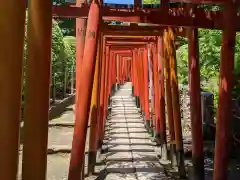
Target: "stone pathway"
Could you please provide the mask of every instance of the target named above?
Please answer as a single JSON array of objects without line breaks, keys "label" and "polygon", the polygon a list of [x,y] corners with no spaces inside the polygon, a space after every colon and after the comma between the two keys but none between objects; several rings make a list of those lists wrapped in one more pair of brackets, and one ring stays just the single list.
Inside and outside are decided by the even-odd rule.
[{"label": "stone pathway", "polygon": [[[53,118],[50,122],[49,120],[48,142],[48,146],[47,167],[47,172],[46,179],[49,180],[67,180],[69,167],[70,156],[72,144],[74,125],[74,117],[75,105],[70,105],[65,109],[64,113],[63,113],[54,119]],[[20,145],[19,160],[19,168],[18,179],[21,180],[22,160],[22,144]],[[85,154],[85,159],[87,159],[88,143],[88,138],[87,138]],[[85,168],[86,170],[87,165],[86,163]]]},{"label": "stone pathway", "polygon": [[[143,180],[158,179],[163,180],[167,179],[163,173],[162,175],[163,169],[160,164],[155,151],[155,144],[150,140],[150,136],[145,129],[141,115],[135,104],[134,99],[131,95],[131,83],[127,83],[120,88],[120,89],[112,98],[112,110],[106,125],[105,138],[103,148],[103,153],[98,156],[97,164],[95,168],[96,173],[94,175],[84,178],[87,180],[126,180],[124,179],[134,180],[138,179]],[[74,104],[65,109],[64,113],[49,122],[48,146],[47,169],[47,180],[67,180],[71,148],[72,144],[74,120]],[[21,179],[22,144],[20,148],[19,165],[19,172],[18,179]],[[87,139],[85,158],[85,162],[87,162],[88,141]],[[87,172],[87,164],[85,164],[85,172]]]},{"label": "stone pathway", "polygon": [[140,113],[135,104],[134,99],[131,95],[131,83],[127,83],[120,88],[120,89],[112,98],[112,110],[108,120],[106,124],[105,135],[104,153],[100,155],[103,160],[105,168],[96,165],[96,176],[86,177],[87,180],[97,179],[116,180],[152,180],[163,180],[167,179],[164,173],[163,168],[160,164],[155,151],[155,144],[151,141],[151,137],[147,132],[144,126],[143,120]]},{"label": "stone pathway", "polygon": [[[74,120],[74,105],[70,105],[72,106],[68,106],[65,110],[64,113],[49,122],[48,143],[47,169],[47,173],[46,178],[48,180],[67,180],[68,171],[69,165],[70,155],[72,143],[73,134]],[[19,168],[19,172],[18,179],[20,180],[21,178],[21,174],[22,148],[20,144]]]}]

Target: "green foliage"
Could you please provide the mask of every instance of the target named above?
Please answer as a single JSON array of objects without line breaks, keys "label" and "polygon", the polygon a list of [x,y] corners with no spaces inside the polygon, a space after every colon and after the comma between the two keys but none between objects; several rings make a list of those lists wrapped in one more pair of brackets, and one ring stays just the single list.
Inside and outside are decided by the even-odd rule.
[{"label": "green foliage", "polygon": [[76,44],[76,38],[73,36],[65,36],[64,38],[64,42],[68,43],[68,44],[74,48],[75,48]]},{"label": "green foliage", "polygon": [[63,5],[67,4],[65,0],[53,0],[53,4],[58,5]]},{"label": "green foliage", "polygon": [[[215,96],[215,98],[217,104],[218,95],[219,75],[220,63],[220,59],[221,43],[222,35],[221,31],[215,30],[207,30],[199,29],[199,57],[200,73],[201,85],[202,89],[212,92]],[[179,83],[188,84],[188,44],[184,44],[177,50],[178,72]],[[239,57],[240,49],[240,34],[237,34],[236,40],[235,53],[235,64],[234,75],[239,77],[240,71]],[[233,95],[236,96],[240,92],[237,84],[235,83]]]},{"label": "green foliage", "polygon": [[[64,36],[73,36],[75,33],[75,19],[73,18],[55,18],[56,22],[57,21],[60,28]],[[65,0],[53,0],[53,4],[58,5],[65,5],[67,4]]]},{"label": "green foliage", "polygon": [[[72,74],[70,74],[75,72],[75,37],[67,36],[69,37],[64,37],[62,32],[58,24],[55,20],[53,20],[52,29],[52,48],[51,52],[52,58],[52,83],[55,86],[57,95],[61,94],[64,88],[64,85],[65,75],[67,75],[67,80],[66,84],[70,84]],[[27,50],[28,52],[27,43],[27,30],[28,18],[26,18],[26,28],[24,43],[24,64],[23,83],[22,98],[24,101],[24,94],[25,82],[26,72]]]},{"label": "green foliage", "polygon": [[64,36],[74,36],[75,34],[75,29],[76,23],[75,19],[69,18],[57,18],[56,21],[58,22],[59,26],[61,29]]},{"label": "green foliage", "polygon": [[72,36],[66,36],[62,39],[64,40],[65,49],[65,53],[67,61],[66,60],[67,70],[67,85],[70,86],[71,78],[72,78],[72,74],[75,74],[75,66],[76,68],[75,64],[76,60],[75,62],[76,46],[76,38]]},{"label": "green foliage", "polygon": [[63,34],[61,30],[56,21],[53,21],[52,38],[52,81],[56,89],[56,93],[57,95],[63,92],[64,86],[65,77],[67,74],[67,85],[70,84],[71,77],[71,73],[75,73],[75,45],[74,41],[75,37],[63,37]]},{"label": "green foliage", "polygon": [[159,4],[160,2],[160,0],[144,0],[143,4]]},{"label": "green foliage", "polygon": [[187,44],[187,38],[181,37],[182,36],[178,36],[177,35],[176,40],[179,44],[177,45],[181,46],[185,44]]},{"label": "green foliage", "polygon": [[56,21],[53,21],[52,38],[52,82],[55,86],[57,92],[61,92],[61,91],[63,88],[64,77],[65,67],[65,60],[66,62],[65,53],[65,47],[63,39],[63,35],[61,30]]},{"label": "green foliage", "polygon": [[202,4],[197,6],[199,7],[197,8],[201,8],[205,10],[206,11],[218,11],[222,10],[222,7],[217,5]]}]

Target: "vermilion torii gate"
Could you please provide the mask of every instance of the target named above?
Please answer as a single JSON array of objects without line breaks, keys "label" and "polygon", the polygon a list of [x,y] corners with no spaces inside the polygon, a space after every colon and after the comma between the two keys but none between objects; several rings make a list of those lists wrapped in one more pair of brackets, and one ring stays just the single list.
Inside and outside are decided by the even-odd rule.
[{"label": "vermilion torii gate", "polygon": [[[76,32],[77,42],[77,52],[76,61],[77,65],[76,82],[76,109],[74,134],[68,180],[83,179],[80,172],[83,168],[87,126],[89,117],[91,117],[90,166],[94,166],[96,150],[101,147],[104,133],[104,125],[107,115],[108,100],[112,86],[116,81],[116,68],[112,68],[116,63],[116,57],[112,51],[109,44],[123,48],[116,40],[108,41],[104,35],[158,36],[157,41],[152,47],[153,66],[155,94],[154,99],[156,131],[159,131],[162,145],[166,145],[164,106],[164,98],[167,103],[167,115],[169,126],[172,150],[172,164],[176,160],[180,177],[185,175],[179,101],[174,43],[175,31],[172,27],[184,27],[189,42],[189,80],[191,104],[192,138],[192,158],[197,179],[204,179],[203,145],[201,124],[200,79],[198,57],[197,28],[221,29],[223,33],[222,42],[219,93],[214,166],[214,180],[226,180],[228,163],[229,123],[231,116],[231,109],[232,72],[234,65],[234,50],[236,31],[240,30],[239,19],[236,10],[239,5],[239,1],[221,0],[204,1],[200,0],[180,1],[163,1],[158,9],[140,8],[140,1],[136,1],[134,8],[105,7],[102,1],[93,0],[89,7],[84,1],[77,1],[77,6],[52,6],[52,1],[30,0],[28,8],[29,17],[27,30],[28,43],[27,80],[25,99],[24,142],[22,180],[41,180],[46,179],[47,142],[49,99],[49,88],[51,72],[51,38],[52,16],[71,17],[77,18]],[[9,180],[16,179],[18,163],[19,132],[21,100],[23,49],[25,26],[26,0],[8,0],[0,2],[0,31],[2,42],[0,46],[0,75],[1,91],[0,112],[1,116],[0,139],[1,148],[0,161],[0,179]],[[141,105],[146,116],[149,112],[148,91],[148,64],[146,43],[141,40],[133,40],[127,45],[131,47],[132,69],[131,78],[134,85],[134,94],[139,97]],[[102,20],[126,21],[137,23],[151,23],[160,25],[163,27],[149,27],[155,31],[131,26],[124,29],[103,24]],[[196,5],[205,3],[222,5],[224,10],[217,12],[206,12],[200,8],[196,8]],[[119,60],[119,66],[123,66],[124,60]],[[182,2],[181,6],[169,2]],[[166,88],[166,96],[164,92],[164,79]],[[140,76],[144,81],[139,81]],[[120,78],[126,78],[126,74]],[[160,83],[156,82],[159,77]]]}]

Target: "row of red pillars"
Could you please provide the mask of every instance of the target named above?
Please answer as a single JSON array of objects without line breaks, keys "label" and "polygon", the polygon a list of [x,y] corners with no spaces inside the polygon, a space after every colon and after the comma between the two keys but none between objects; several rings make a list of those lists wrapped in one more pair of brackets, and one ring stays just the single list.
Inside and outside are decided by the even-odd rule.
[{"label": "row of red pillars", "polygon": [[[49,93],[51,58],[51,30],[52,24],[51,1],[44,1],[36,0],[30,2],[29,9],[28,42],[29,47],[27,67],[27,91],[25,97],[24,145],[23,150],[23,165],[22,180],[40,180],[45,179],[46,172],[48,115],[49,105]],[[107,117],[107,104],[110,93],[111,87],[116,81],[111,74],[117,73],[111,68],[114,64],[114,54],[109,46],[105,47],[104,38],[99,34],[101,17],[99,5],[103,3],[93,1],[90,8],[87,26],[80,22],[76,24],[81,33],[86,28],[85,44],[84,39],[78,44],[77,69],[76,121],[69,173],[69,180],[83,179],[81,172],[83,168],[87,126],[91,104],[92,91],[94,83],[96,68],[101,76],[95,76],[99,80],[97,101],[98,105],[96,110],[97,116],[91,116],[91,122],[95,122],[97,130],[94,137],[99,137],[97,141],[90,141],[91,151],[95,153],[98,144],[102,143],[104,131],[104,122]],[[25,0],[19,1],[8,0],[1,2],[0,7],[4,7],[4,16],[0,16],[2,41],[0,48],[1,61],[0,68],[1,91],[0,112],[2,121],[0,135],[1,150],[0,159],[0,179],[10,180],[15,179],[17,174],[18,150],[21,98],[22,64],[24,35],[25,9]],[[227,3],[224,8],[225,25],[223,31],[223,44],[222,48],[219,93],[219,98],[214,171],[214,180],[227,180],[227,168],[228,156],[227,147],[229,140],[229,119],[231,115],[231,110],[229,104],[231,104],[232,72],[234,65],[234,50],[236,31],[233,24],[237,12],[232,3]],[[192,121],[193,135],[193,159],[196,166],[203,168],[202,138],[200,129],[201,125],[200,104],[200,94],[198,58],[196,42],[197,42],[197,30],[189,30],[189,70]],[[167,66],[165,75],[166,89],[167,114],[171,111],[174,121],[172,136],[175,136],[171,144],[176,146],[176,151],[181,155],[182,147],[179,116],[179,101],[176,95],[177,89],[176,71],[172,68],[176,65],[174,61],[175,55],[169,43],[173,35],[171,33],[159,42],[164,40],[164,67]],[[148,79],[146,47],[142,49],[134,49],[132,53],[132,68],[136,68],[131,77],[134,84],[135,95],[139,97],[142,110],[146,121],[150,121],[148,95]],[[162,82],[160,86],[160,98],[155,91],[155,119],[156,131],[160,131],[160,139],[163,125],[158,125],[159,113],[161,123],[163,114],[158,112],[158,99],[164,99]],[[119,76],[119,83],[123,82],[126,75],[123,67]],[[96,61],[97,47],[98,43],[100,52],[98,57],[101,61]],[[135,71],[139,74],[144,81],[137,81]],[[158,78],[162,81],[163,69]],[[177,158],[177,163],[182,162],[181,158]],[[141,63],[135,63],[136,59],[140,59]],[[159,72],[162,67],[159,59]],[[159,56],[153,52],[153,57]],[[139,87],[142,82],[144,88]],[[149,122],[145,126],[149,129]],[[158,76],[154,76],[155,82]],[[172,95],[172,101],[168,100]],[[171,110],[170,101],[173,108]]]}]

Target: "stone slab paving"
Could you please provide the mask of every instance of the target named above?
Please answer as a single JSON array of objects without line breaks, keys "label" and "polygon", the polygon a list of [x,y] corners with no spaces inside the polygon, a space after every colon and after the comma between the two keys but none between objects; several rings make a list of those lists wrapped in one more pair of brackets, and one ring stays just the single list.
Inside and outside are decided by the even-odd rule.
[{"label": "stone slab paving", "polygon": [[[144,126],[142,117],[131,95],[131,83],[127,83],[120,88],[120,89],[112,98],[112,110],[107,123],[106,124],[106,130],[104,142],[104,153],[98,155],[97,163],[94,175],[85,177],[86,180],[135,180],[137,179],[142,180],[148,180],[155,179],[163,180],[167,179],[157,157],[157,155],[154,151],[156,145],[152,141]],[[74,118],[75,105],[68,106],[65,112],[49,122],[47,169],[47,175],[46,173],[47,180],[65,180],[67,179],[73,134]],[[21,180],[22,156],[22,152],[20,149],[19,156],[19,170],[18,179]],[[87,141],[86,146],[85,161],[87,162],[88,140]],[[85,162],[85,173],[87,169],[87,164]]]},{"label": "stone slab paving", "polygon": [[164,174],[163,168],[160,164],[155,151],[155,143],[151,141],[151,137],[147,132],[144,126],[143,120],[141,115],[135,104],[134,99],[131,95],[131,83],[126,83],[125,85],[121,86],[120,90],[112,97],[112,110],[106,125],[105,142],[104,146],[105,148],[104,152],[101,156],[105,156],[105,166],[104,170],[100,171],[99,176],[93,176],[85,178],[90,180],[95,179],[118,180],[164,180],[168,178]]},{"label": "stone slab paving", "polygon": [[[47,180],[67,180],[68,172],[69,168],[70,154],[72,145],[73,133],[75,109],[75,105],[69,105],[63,113],[54,119],[50,121],[49,121],[48,144],[47,168],[47,172],[46,177]],[[19,154],[19,168],[18,179],[21,180],[22,160],[22,143],[21,146]],[[85,162],[86,160],[85,168],[86,170],[87,165],[87,161],[88,142],[88,138],[87,139],[86,145]],[[88,133],[87,136],[88,137]]]}]

